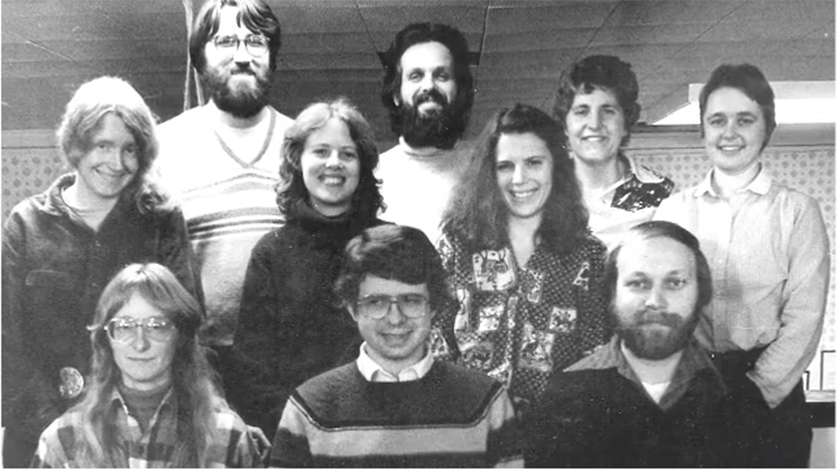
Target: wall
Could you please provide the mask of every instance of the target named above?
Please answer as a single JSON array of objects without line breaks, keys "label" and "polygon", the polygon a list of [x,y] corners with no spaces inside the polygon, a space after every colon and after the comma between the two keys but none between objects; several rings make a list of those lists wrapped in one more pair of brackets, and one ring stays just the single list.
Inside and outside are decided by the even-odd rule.
[{"label": "wall", "polygon": [[[836,322],[834,281],[835,271],[835,231],[836,227],[834,125],[781,126],[775,131],[772,142],[765,151],[763,161],[769,171],[779,180],[816,198],[820,204],[831,244],[831,282],[824,330],[820,344],[820,351],[809,369],[807,383],[809,389],[834,389],[833,365],[823,365],[823,360],[834,362]],[[36,130],[32,131],[2,131],[2,211],[4,220],[15,203],[46,188],[65,168],[54,147],[54,131]],[[696,127],[652,127],[634,131],[627,153],[645,164],[674,180],[679,188],[685,188],[700,181],[710,166],[703,149]]]}]

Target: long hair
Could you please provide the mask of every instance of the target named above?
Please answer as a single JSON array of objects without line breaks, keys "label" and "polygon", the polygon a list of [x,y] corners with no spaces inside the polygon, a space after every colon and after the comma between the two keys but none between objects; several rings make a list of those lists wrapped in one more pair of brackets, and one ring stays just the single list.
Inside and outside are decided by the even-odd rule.
[{"label": "long hair", "polygon": [[426,284],[430,297],[430,302],[434,311],[445,307],[453,300],[448,291],[446,276],[439,254],[426,235],[419,229],[391,224],[385,224],[369,228],[349,241],[345,249],[341,270],[335,284],[335,291],[345,306],[355,306],[360,285],[367,275],[371,275],[412,285]]},{"label": "long hair", "polygon": [[389,112],[392,130],[398,137],[403,135],[403,120],[399,105],[395,104],[394,98],[399,96],[402,77],[400,62],[404,52],[412,46],[423,43],[437,42],[443,45],[450,51],[457,88],[457,93],[452,105],[458,115],[454,124],[460,128],[455,130],[457,138],[462,136],[467,126],[474,98],[473,79],[469,66],[469,51],[467,41],[463,34],[457,29],[447,25],[438,23],[415,23],[407,26],[399,32],[382,59],[384,70],[383,84],[380,96],[382,103]]},{"label": "long hair", "polygon": [[269,65],[272,72],[276,71],[276,58],[281,46],[281,28],[278,20],[267,3],[263,0],[207,0],[195,18],[189,40],[189,54],[191,63],[199,74],[203,74],[206,63],[204,51],[206,45],[219,29],[222,8],[230,6],[238,9],[237,22],[253,32],[261,34],[268,39],[269,51]]},{"label": "long hair", "polygon": [[624,119],[624,127],[627,132],[620,145],[626,146],[630,139],[630,131],[640,117],[641,107],[637,101],[639,92],[639,88],[636,76],[630,64],[621,60],[617,57],[606,55],[593,55],[585,58],[574,64],[570,74],[564,77],[555,95],[555,103],[553,109],[554,118],[565,127],[566,118],[577,94],[590,94],[596,86],[614,94],[621,108]]},{"label": "long hair", "polygon": [[384,202],[379,190],[380,181],[376,179],[373,173],[379,162],[379,157],[373,131],[363,115],[344,97],[331,101],[311,104],[298,115],[294,123],[286,130],[279,173],[281,178],[276,188],[277,194],[276,201],[281,212],[288,217],[295,217],[296,202],[309,202],[309,193],[305,186],[301,168],[301,159],[308,137],[316,130],[322,127],[332,118],[341,119],[347,126],[351,137],[357,148],[358,158],[360,163],[359,182],[351,200],[351,220],[366,221],[375,217],[380,209],[385,210]]},{"label": "long hair", "polygon": [[498,187],[496,176],[497,145],[502,134],[519,134],[532,133],[542,140],[550,151],[553,163],[552,188],[544,208],[540,226],[536,233],[545,245],[554,252],[561,253],[576,246],[580,240],[589,236],[587,211],[582,203],[581,193],[573,169],[573,165],[564,148],[566,137],[562,127],[540,109],[528,105],[516,104],[513,108],[500,110],[490,120],[479,137],[474,155],[461,181],[456,186],[442,221],[443,231],[462,240],[472,252],[484,249],[497,249],[509,245],[508,224],[509,211]]},{"label": "long hair", "polygon": [[95,134],[101,130],[103,118],[108,114],[113,114],[120,118],[131,133],[139,149],[137,158],[138,168],[132,181],[122,190],[120,199],[131,199],[141,213],[147,213],[166,208],[169,204],[168,198],[155,179],[152,170],[153,163],[157,156],[159,147],[156,135],[156,118],[139,93],[126,81],[117,77],[103,76],[82,84],[77,90],[67,106],[56,134],[61,154],[69,166],[76,169],[83,157],[90,153],[94,146],[93,139]]},{"label": "long hair", "polygon": [[155,263],[129,265],[117,274],[104,289],[96,308],[93,323],[89,327],[93,349],[92,371],[89,385],[83,398],[73,410],[80,412],[82,423],[77,459],[82,467],[112,467],[125,457],[121,440],[116,431],[111,400],[112,391],[121,382],[121,372],[115,361],[106,328],[108,323],[133,295],[139,295],[157,308],[172,321],[177,329],[176,351],[172,361],[172,391],[178,408],[176,444],[172,457],[173,467],[203,467],[207,465],[208,451],[215,426],[214,412],[228,406],[216,388],[216,376],[207,359],[206,349],[199,344],[197,335],[203,319],[198,303],[166,267]]},{"label": "long hair", "polygon": [[704,137],[704,117],[709,96],[716,90],[725,87],[737,89],[759,105],[763,115],[765,124],[765,135],[761,150],[765,148],[771,137],[773,132],[776,127],[774,93],[771,86],[759,68],[753,65],[745,63],[739,65],[725,64],[720,66],[713,71],[709,79],[702,89],[699,98],[700,111],[701,137]]}]

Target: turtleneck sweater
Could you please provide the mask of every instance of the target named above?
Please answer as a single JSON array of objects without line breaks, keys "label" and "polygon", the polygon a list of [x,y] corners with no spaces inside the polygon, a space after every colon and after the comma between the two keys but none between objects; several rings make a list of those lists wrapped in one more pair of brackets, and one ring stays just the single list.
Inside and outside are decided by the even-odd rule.
[{"label": "turtleneck sweater", "polygon": [[269,438],[274,433],[287,398],[294,388],[308,379],[330,369],[355,359],[361,339],[354,321],[338,303],[333,290],[347,242],[366,228],[384,223],[378,219],[347,214],[334,217],[324,216],[303,201],[292,207],[286,226],[267,233],[255,246],[247,269],[234,346],[244,383],[237,393],[228,395],[239,413],[248,424],[260,426]]}]

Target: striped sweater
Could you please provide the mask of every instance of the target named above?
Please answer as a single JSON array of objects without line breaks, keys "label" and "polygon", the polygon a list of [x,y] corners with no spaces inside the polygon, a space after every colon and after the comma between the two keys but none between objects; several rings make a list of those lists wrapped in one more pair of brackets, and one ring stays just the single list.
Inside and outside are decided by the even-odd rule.
[{"label": "striped sweater", "polygon": [[292,121],[272,108],[274,126],[262,154],[257,157],[243,157],[247,162],[233,158],[225,149],[214,132],[215,126],[207,105],[189,110],[159,126],[160,153],[157,162],[162,179],[178,198],[186,219],[191,242],[200,269],[208,321],[207,344],[224,346],[232,344],[243,283],[252,248],[265,233],[282,225],[283,219],[277,207],[274,186],[278,179],[282,145],[285,130]]},{"label": "striped sweater", "polygon": [[372,383],[363,378],[355,362],[340,367],[311,379],[299,387],[288,401],[276,434],[271,454],[270,465],[278,467],[331,467],[335,468],[388,467],[523,467],[520,437],[512,406],[503,385],[476,371],[437,361],[423,379],[398,383]]}]

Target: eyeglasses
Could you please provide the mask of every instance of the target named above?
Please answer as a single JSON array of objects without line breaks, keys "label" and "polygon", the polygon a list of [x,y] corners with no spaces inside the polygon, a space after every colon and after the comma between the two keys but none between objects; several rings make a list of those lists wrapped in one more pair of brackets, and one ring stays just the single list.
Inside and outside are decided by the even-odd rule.
[{"label": "eyeglasses", "polygon": [[356,309],[358,313],[367,318],[375,320],[379,320],[386,316],[390,309],[392,304],[396,303],[401,314],[408,318],[420,318],[425,316],[429,309],[429,298],[422,294],[401,294],[396,296],[382,295],[370,295],[361,299],[356,302]]},{"label": "eyeglasses", "polygon": [[169,319],[161,317],[152,317],[141,321],[130,318],[115,318],[108,322],[107,327],[107,332],[110,339],[122,343],[129,343],[135,340],[138,334],[136,330],[139,327],[143,327],[145,333],[150,339],[161,342],[170,340],[174,334],[176,329],[173,323]]},{"label": "eyeglasses", "polygon": [[239,47],[240,42],[244,43],[247,52],[255,57],[263,56],[268,50],[268,41],[264,36],[258,35],[250,35],[241,41],[237,36],[228,36],[218,36],[213,39],[214,46],[220,51],[231,52],[236,51]]}]

